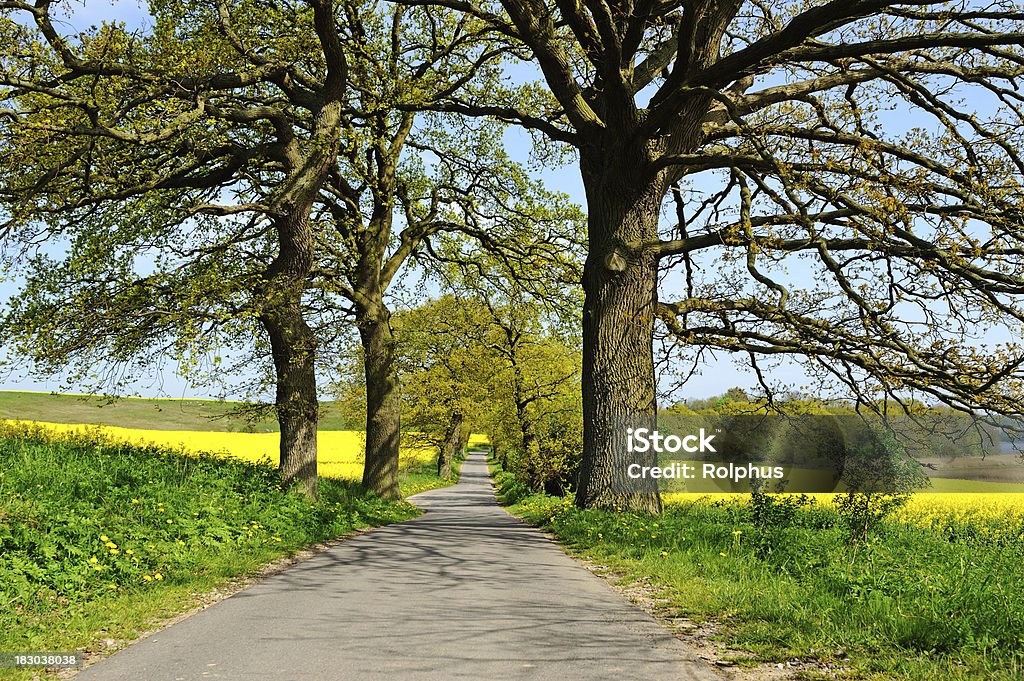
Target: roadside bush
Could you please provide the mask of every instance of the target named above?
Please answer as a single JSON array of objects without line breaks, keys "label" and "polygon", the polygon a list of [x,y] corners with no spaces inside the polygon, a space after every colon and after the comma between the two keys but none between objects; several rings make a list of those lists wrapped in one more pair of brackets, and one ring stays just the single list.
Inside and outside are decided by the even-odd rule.
[{"label": "roadside bush", "polygon": [[789,495],[782,493],[771,493],[764,491],[762,487],[756,486],[752,488],[747,508],[750,520],[755,530],[752,542],[756,556],[763,559],[781,550],[786,544],[786,533],[795,523],[799,511],[813,504],[814,500],[806,495]]},{"label": "roadside bush", "polygon": [[494,481],[499,502],[505,505],[511,505],[515,504],[534,493],[516,474],[509,471],[499,471],[494,476]]}]

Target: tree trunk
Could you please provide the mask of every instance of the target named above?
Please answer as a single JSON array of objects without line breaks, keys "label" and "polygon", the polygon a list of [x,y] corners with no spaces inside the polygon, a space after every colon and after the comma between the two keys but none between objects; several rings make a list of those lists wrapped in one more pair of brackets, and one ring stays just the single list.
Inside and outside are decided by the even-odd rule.
[{"label": "tree trunk", "polygon": [[[281,434],[279,465],[284,484],[296,486],[312,499],[317,495],[317,436],[318,408],[315,365],[318,339],[303,317],[302,298],[316,259],[316,240],[310,218],[312,207],[328,172],[337,162],[347,66],[343,55],[338,54],[328,61],[322,104],[315,113],[311,143],[303,155],[292,134],[284,135],[280,140],[285,153],[288,176],[273,196],[273,220],[279,249],[264,273],[263,281],[256,292],[260,302],[259,321],[269,335],[276,376],[276,406]],[[314,8],[318,31],[329,25],[321,8]]]},{"label": "tree trunk", "polygon": [[280,470],[284,485],[293,486],[311,498],[317,498],[317,438],[318,406],[315,369],[316,337],[303,318],[300,303],[301,292],[297,292],[289,301],[264,310],[259,319],[270,340],[276,376],[276,409],[280,430]]},{"label": "tree trunk", "polygon": [[390,322],[390,315],[383,305],[379,305],[377,313],[358,321],[364,357],[364,367],[367,397],[365,462],[362,483],[363,488],[385,499],[398,500],[402,498],[398,480],[401,419],[400,395],[397,376],[394,365],[395,353],[395,341]]},{"label": "tree trunk", "polygon": [[583,454],[575,501],[581,508],[599,508],[658,513],[662,509],[655,479],[628,479],[626,470],[631,462],[650,467],[656,463],[656,454],[627,452],[627,428],[654,428],[656,423],[656,390],[652,347],[657,299],[657,260],[651,255],[638,254],[627,246],[655,241],[663,191],[649,180],[645,183],[627,171],[607,166],[607,158],[584,158],[581,163],[588,200],[589,253],[584,268],[583,352],[582,383],[584,426]]},{"label": "tree trunk", "polygon": [[460,449],[462,441],[462,427],[464,418],[462,412],[454,412],[452,419],[446,434],[445,440],[439,451],[437,468],[438,476],[444,479],[450,479],[452,474],[451,468],[453,460]]}]

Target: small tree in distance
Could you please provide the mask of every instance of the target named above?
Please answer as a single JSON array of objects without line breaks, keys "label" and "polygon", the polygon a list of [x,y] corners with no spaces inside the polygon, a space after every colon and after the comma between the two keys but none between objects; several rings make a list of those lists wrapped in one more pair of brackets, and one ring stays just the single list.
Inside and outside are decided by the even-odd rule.
[{"label": "small tree in distance", "polygon": [[537,305],[521,301],[515,306],[465,297],[447,295],[397,315],[397,333],[402,360],[406,426],[428,444],[439,448],[439,469],[447,469],[466,441],[452,437],[457,433],[481,432],[487,435],[504,469],[513,471],[533,489],[562,493],[574,482],[581,447],[578,378],[578,351],[540,328]]}]

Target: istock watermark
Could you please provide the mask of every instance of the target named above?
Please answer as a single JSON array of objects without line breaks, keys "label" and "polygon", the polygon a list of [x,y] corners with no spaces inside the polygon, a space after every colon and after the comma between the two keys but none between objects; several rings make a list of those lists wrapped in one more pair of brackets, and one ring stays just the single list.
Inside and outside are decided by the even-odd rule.
[{"label": "istock watermark", "polygon": [[971,491],[976,489],[1024,493],[1023,438],[980,427],[977,423],[943,413],[931,419],[867,418],[851,414],[683,414],[659,413],[656,417],[618,417],[614,434],[613,486],[623,492],[638,493],[654,491],[707,493],[726,492],[749,492],[752,488],[802,493],[855,491],[893,493],[924,489],[943,492]]},{"label": "istock watermark", "polygon": [[658,453],[676,453],[680,451],[691,453],[718,452],[712,444],[716,434],[707,434],[704,428],[699,429],[699,434],[686,435],[682,437],[672,434],[664,436],[657,430],[652,430],[645,428],[627,428],[627,452],[645,453],[652,450]]}]

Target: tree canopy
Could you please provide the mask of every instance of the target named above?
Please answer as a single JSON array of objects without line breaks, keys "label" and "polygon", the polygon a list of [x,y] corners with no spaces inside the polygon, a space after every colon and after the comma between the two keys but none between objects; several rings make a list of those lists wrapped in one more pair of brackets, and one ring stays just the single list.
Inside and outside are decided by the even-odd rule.
[{"label": "tree canopy", "polygon": [[12,46],[2,60],[5,167],[0,186],[6,209],[6,240],[28,283],[7,318],[7,330],[44,369],[59,370],[72,362],[88,373],[97,360],[144,365],[169,351],[187,360],[228,345],[245,353],[225,374],[245,368],[251,354],[274,357],[278,417],[282,420],[282,461],[299,460],[307,486],[315,483],[316,365],[344,322],[355,321],[366,348],[368,383],[374,387],[367,414],[367,487],[385,496],[397,496],[398,414],[395,403],[387,290],[408,264],[432,251],[429,240],[450,232],[519,244],[526,252],[558,249],[554,243],[531,245],[536,228],[557,234],[571,209],[562,198],[545,192],[503,153],[499,127],[424,111],[426,104],[468,86],[485,87],[503,53],[481,23],[449,11],[381,3],[151,3],[152,29],[135,30],[113,23],[64,35],[55,28],[51,3],[4,3],[1,27]]},{"label": "tree canopy", "polygon": [[[1024,351],[1013,339],[1021,318],[1024,268],[1021,234],[1021,101],[1017,81],[1024,66],[1024,15],[1016,3],[887,2],[836,0],[822,3],[598,0],[576,3],[541,0],[421,0],[461,10],[528,48],[546,84],[547,111],[541,116],[507,102],[449,99],[448,110],[512,121],[575,150],[589,201],[589,250],[584,279],[584,462],[578,504],[657,510],[656,491],[623,487],[616,475],[624,461],[623,425],[652,425],[656,407],[651,347],[656,318],[682,354],[698,362],[709,348],[746,357],[766,392],[775,388],[770,358],[798,356],[827,386],[840,387],[866,405],[897,409],[914,395],[980,414],[1019,414]],[[660,219],[667,198],[674,198],[676,220]]]}]

